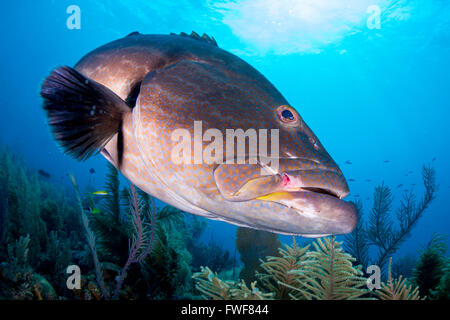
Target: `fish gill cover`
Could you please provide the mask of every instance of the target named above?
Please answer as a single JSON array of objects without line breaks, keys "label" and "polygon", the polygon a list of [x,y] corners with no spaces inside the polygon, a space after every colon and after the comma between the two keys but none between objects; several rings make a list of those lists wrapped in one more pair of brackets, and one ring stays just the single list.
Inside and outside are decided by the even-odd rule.
[{"label": "fish gill cover", "polygon": [[[450,9],[447,1],[357,0],[333,1],[329,0],[143,1],[118,0],[107,2],[26,2],[20,7],[9,2],[1,5],[8,14],[0,22],[3,30],[14,30],[4,35],[5,49],[0,53],[3,115],[0,120],[0,300],[145,300],[152,299],[301,300],[449,300],[450,282],[448,195],[450,191],[448,132],[449,31]],[[185,129],[195,138],[196,120],[202,120],[202,129],[280,129],[280,154],[277,172],[263,175],[259,164],[207,163],[211,170],[190,170],[195,164],[171,163],[170,130]],[[268,134],[269,155],[276,137]],[[187,149],[195,162],[195,143]],[[79,163],[63,153],[86,160]],[[139,53],[127,51],[137,43]],[[287,218],[295,210],[295,219]]]}]

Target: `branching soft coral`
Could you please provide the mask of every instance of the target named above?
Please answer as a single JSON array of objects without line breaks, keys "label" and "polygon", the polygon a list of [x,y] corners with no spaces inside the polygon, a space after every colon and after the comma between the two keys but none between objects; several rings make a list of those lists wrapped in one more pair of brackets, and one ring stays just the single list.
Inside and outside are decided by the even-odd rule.
[{"label": "branching soft coral", "polygon": [[333,300],[356,299],[360,298],[368,292],[365,288],[367,281],[362,275],[362,271],[351,264],[356,260],[351,255],[343,251],[340,243],[335,241],[335,237],[319,239],[313,243],[315,250],[306,252],[306,259],[300,263],[300,267],[298,271],[291,271],[305,275],[301,281],[298,281],[295,294],[291,294],[292,298],[298,299],[305,298],[309,300]]},{"label": "branching soft coral", "polygon": [[359,268],[352,265],[355,259],[343,251],[341,244],[332,237],[317,240],[313,245],[316,250],[309,250],[309,246],[301,248],[294,243],[293,247],[287,246],[280,250],[281,257],[267,257],[265,261],[261,261],[262,272],[256,274],[259,282],[252,282],[250,290],[242,280],[236,281],[223,281],[208,268],[201,268],[201,272],[195,274],[196,287],[202,294],[204,298],[221,299],[266,299],[270,298],[281,299],[356,299],[360,298],[369,292],[365,287],[367,282]]},{"label": "branching soft coral", "polygon": [[[93,214],[89,215],[89,221],[97,239],[97,249],[100,260],[106,260],[119,266],[125,264],[128,257],[128,240],[130,236],[130,225],[127,218],[132,213],[124,214],[120,201],[121,197],[119,181],[119,171],[113,166],[108,163],[108,170],[105,181],[105,190],[107,193],[99,204],[99,210],[98,214]],[[129,207],[129,193],[127,189],[123,198],[126,207]]]},{"label": "branching soft coral", "polygon": [[389,259],[388,278],[388,283],[381,283],[381,289],[376,290],[375,293],[379,299],[384,300],[420,300],[419,292],[418,287],[414,287],[410,284],[406,283],[407,279],[401,276],[397,279],[392,280],[391,275],[391,266],[392,258]]},{"label": "branching soft coral", "polygon": [[416,265],[413,274],[414,274],[413,281],[419,288],[420,295],[432,298],[431,294],[439,285],[444,274],[446,265],[448,261],[445,255],[447,251],[447,239],[445,235],[434,234],[426,247],[422,252]]},{"label": "branching soft coral", "polygon": [[[128,257],[123,268],[120,273],[118,279],[112,298],[116,300],[119,296],[120,290],[127,274],[127,271],[131,264],[142,262],[148,255],[151,251],[155,232],[154,228],[155,222],[155,207],[152,201],[153,207],[151,222],[147,223],[144,216],[142,202],[139,198],[132,184],[130,187],[130,206],[132,234],[128,253]],[[97,281],[99,287],[104,299],[109,299],[111,296],[107,290],[104,282],[102,266],[99,260],[97,252],[95,235],[90,228],[87,216],[82,206],[82,201],[80,197],[77,184],[74,177],[71,175],[72,182],[74,187],[76,198],[78,203],[82,221],[86,232],[88,242],[91,252],[93,258]],[[118,184],[116,188],[118,191]]]},{"label": "branching soft coral", "polygon": [[152,249],[155,231],[155,208],[152,197],[153,208],[150,223],[147,222],[143,216],[142,210],[143,208],[142,202],[138,197],[135,189],[132,184],[130,187],[130,201],[131,223],[133,228],[134,234],[133,233],[129,251],[129,256],[120,274],[115,290],[113,298],[117,299],[128,269],[131,264],[143,262]]},{"label": "branching soft coral", "polygon": [[256,282],[252,282],[249,289],[243,280],[237,282],[231,281],[224,281],[218,278],[217,274],[213,272],[208,268],[202,267],[200,272],[194,274],[192,279],[196,280],[196,289],[201,292],[204,299],[223,300],[263,300],[272,298],[272,293],[264,293],[256,287]]},{"label": "branching soft coral", "polygon": [[304,262],[307,258],[306,254],[309,248],[309,245],[302,248],[297,245],[294,237],[294,241],[292,247],[288,245],[284,245],[284,248],[279,248],[280,257],[275,257],[271,256],[267,257],[265,261],[261,261],[261,265],[262,273],[256,272],[256,276],[262,288],[268,292],[274,292],[274,298],[282,300],[291,298],[290,294],[297,290],[292,288],[305,281],[305,275],[300,272],[292,272],[295,270],[299,269],[302,262]]},{"label": "branching soft coral", "polygon": [[356,259],[355,264],[362,265],[364,269],[367,267],[369,259],[369,251],[368,240],[364,226],[364,223],[362,215],[363,209],[361,200],[356,200],[354,203],[360,215],[358,223],[353,232],[346,236],[346,240],[344,243],[344,249]]},{"label": "branching soft coral", "polygon": [[[365,224],[361,218],[359,224],[351,234],[346,237],[346,249],[356,257],[358,262],[362,264],[364,269],[370,264],[378,265],[381,268],[385,267],[388,257],[392,256],[407,237],[422,215],[434,198],[436,189],[435,172],[434,168],[426,164],[422,170],[422,177],[425,189],[423,197],[421,201],[417,202],[416,197],[411,191],[405,192],[399,208],[397,211],[397,220],[392,219],[391,212],[393,198],[389,187],[383,184],[375,188],[373,207],[370,214],[368,224]],[[377,247],[377,257],[372,261],[367,256],[371,245]],[[362,208],[359,206],[360,216],[362,216]]]},{"label": "branching soft coral", "polygon": [[95,235],[91,229],[89,225],[89,221],[87,216],[84,210],[82,205],[82,201],[79,193],[79,189],[74,176],[71,173],[70,177],[74,188],[75,194],[76,199],[78,204],[81,218],[84,229],[85,229],[87,241],[92,255],[96,277],[97,282],[104,299],[108,299],[110,296],[105,286],[103,278],[103,272],[102,267],[98,258],[97,250],[96,245],[96,239]]},{"label": "branching soft coral", "polygon": [[171,228],[177,227],[181,226],[184,222],[184,215],[182,211],[174,207],[167,205],[158,211],[157,215],[158,223],[167,230]]},{"label": "branching soft coral", "polygon": [[436,289],[431,291],[431,295],[433,299],[438,300],[450,300],[450,258],[446,258],[444,262],[445,266],[443,270],[443,274],[441,278],[440,282]]}]

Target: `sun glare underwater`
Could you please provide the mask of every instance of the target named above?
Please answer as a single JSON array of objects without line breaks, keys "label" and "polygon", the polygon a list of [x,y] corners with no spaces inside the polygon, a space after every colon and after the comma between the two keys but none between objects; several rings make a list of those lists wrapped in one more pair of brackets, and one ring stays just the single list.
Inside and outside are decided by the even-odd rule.
[{"label": "sun glare underwater", "polygon": [[[189,299],[264,300],[324,300],[345,299],[450,300],[449,211],[446,201],[450,196],[449,150],[450,86],[450,2],[443,0],[195,0],[166,1],[127,0],[23,1],[18,4],[2,2],[1,101],[3,115],[0,120],[0,300],[170,300]],[[380,287],[371,282],[374,274],[380,278]]]}]

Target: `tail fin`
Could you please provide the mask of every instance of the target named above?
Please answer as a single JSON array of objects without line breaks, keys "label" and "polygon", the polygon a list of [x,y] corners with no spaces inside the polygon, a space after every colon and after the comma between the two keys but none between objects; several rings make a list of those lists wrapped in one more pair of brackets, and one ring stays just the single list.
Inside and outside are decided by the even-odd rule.
[{"label": "tail fin", "polygon": [[122,120],[122,115],[131,110],[125,102],[111,90],[101,84],[86,77],[71,67],[64,66],[56,69],[43,81],[41,88],[41,95],[44,100],[43,107],[46,111],[54,134],[65,152],[80,160],[85,160],[96,152],[101,150],[115,133],[121,130]]}]

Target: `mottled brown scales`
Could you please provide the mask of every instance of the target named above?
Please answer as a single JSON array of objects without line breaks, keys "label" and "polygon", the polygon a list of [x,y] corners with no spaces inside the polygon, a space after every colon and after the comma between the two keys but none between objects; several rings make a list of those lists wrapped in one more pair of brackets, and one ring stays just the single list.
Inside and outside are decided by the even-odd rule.
[{"label": "mottled brown scales", "polygon": [[[314,237],[326,234],[342,234],[351,231],[356,223],[356,210],[352,204],[342,200],[349,192],[345,179],[339,168],[301,117],[298,111],[311,106],[298,106],[294,110],[274,86],[260,73],[241,59],[218,47],[211,39],[204,41],[187,36],[167,35],[142,35],[137,33],[102,46],[83,57],[74,68],[92,81],[100,83],[126,101],[137,87],[135,104],[123,116],[122,124],[123,144],[123,156],[119,152],[117,135],[111,138],[102,153],[127,177],[141,189],[165,202],[188,212],[236,224],[279,233],[301,235]],[[223,162],[208,164],[179,164],[171,162],[171,155],[176,142],[172,141],[172,132],[177,129],[186,129],[194,138],[194,121],[201,121],[203,133],[210,128],[218,129],[223,135],[225,147],[225,134],[227,129],[242,129],[267,130],[267,155],[278,159],[279,165],[271,175],[262,175],[261,164],[228,164]],[[279,129],[279,154],[272,155],[271,144],[272,140],[271,129]],[[287,123],[278,111],[283,106],[289,106],[296,123]],[[202,151],[209,145],[210,141],[202,141]],[[249,157],[249,146],[246,142],[245,160]],[[224,161],[228,154],[224,151]]]}]

